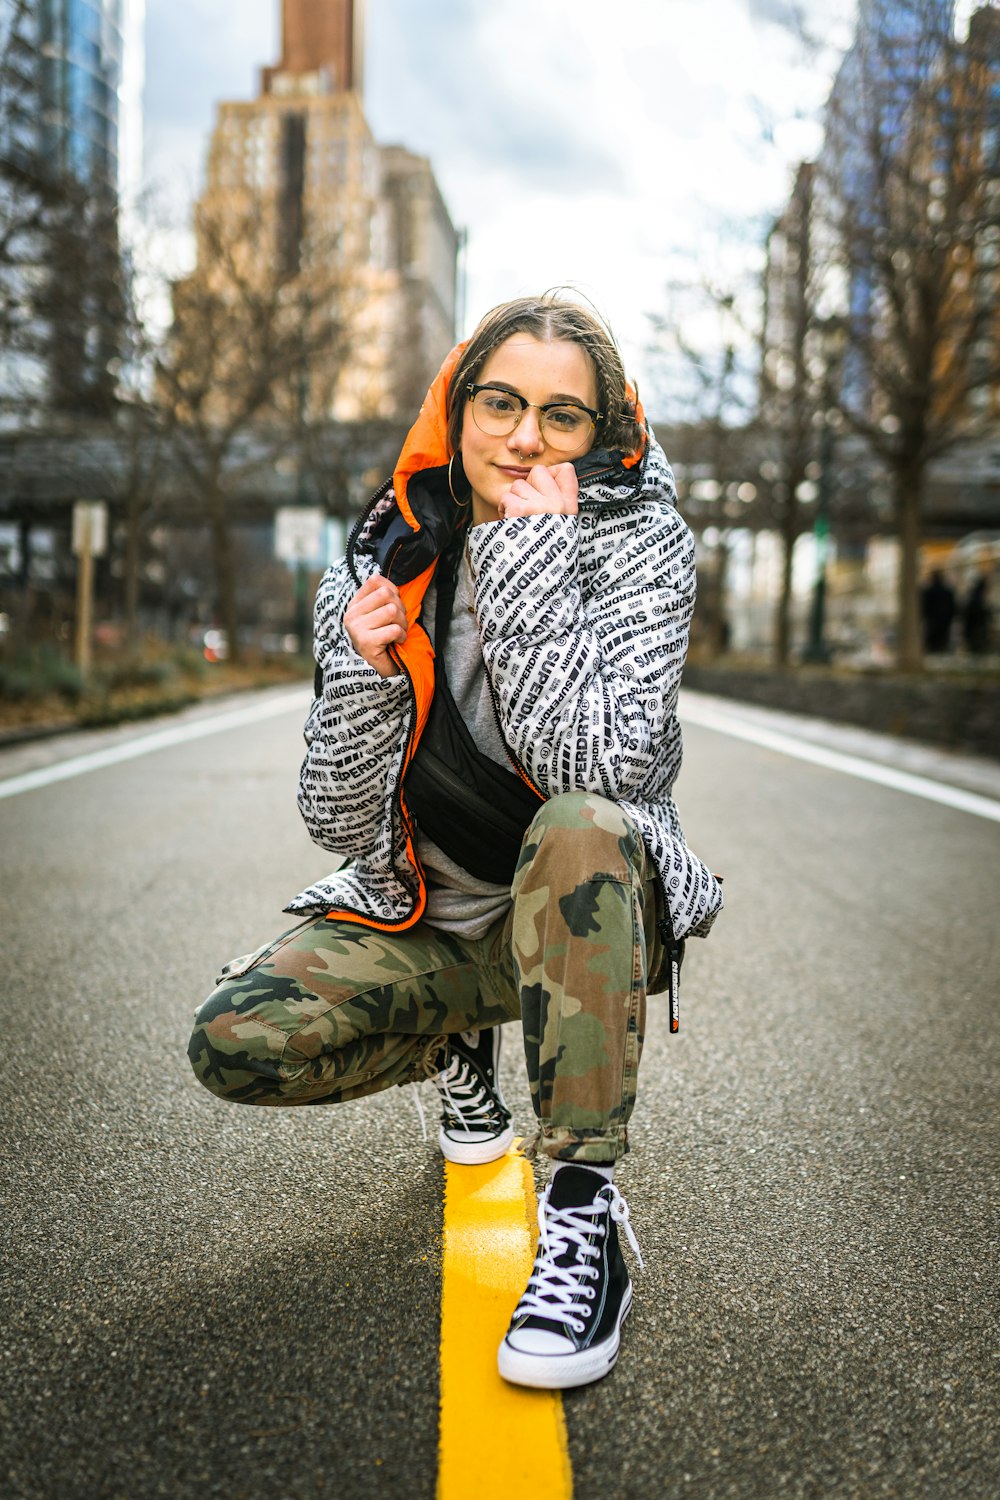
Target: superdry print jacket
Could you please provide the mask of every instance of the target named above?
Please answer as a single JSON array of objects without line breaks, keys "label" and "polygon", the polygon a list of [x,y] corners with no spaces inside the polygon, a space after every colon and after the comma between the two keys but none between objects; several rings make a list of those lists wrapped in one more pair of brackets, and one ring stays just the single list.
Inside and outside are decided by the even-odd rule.
[{"label": "superdry print jacket", "polygon": [[[683,753],[675,710],[695,596],[694,543],[676,509],[673,476],[652,435],[632,456],[596,449],[575,463],[580,483],[578,515],[542,514],[477,525],[469,532],[477,621],[500,728],[514,764],[545,797],[580,789],[614,799],[636,823],[663,882],[676,939],[706,935],[723,902],[720,883],[685,844],[671,794]],[[379,490],[353,533],[345,561],[327,571],[319,587],[315,616],[316,693],[305,727],[307,751],[300,778],[299,805],[313,840],[350,861],[344,868],[300,893],[286,910],[346,918],[384,930],[402,930],[420,920],[426,893],[402,783],[433,698],[433,650],[418,615],[438,559],[451,542],[459,514],[448,489],[445,411],[447,383],[461,349],[449,355],[407,440],[393,479]],[[408,636],[394,651],[401,674],[383,679],[355,650],[343,626],[344,611],[363,581],[378,572],[397,584],[407,614]]]}]

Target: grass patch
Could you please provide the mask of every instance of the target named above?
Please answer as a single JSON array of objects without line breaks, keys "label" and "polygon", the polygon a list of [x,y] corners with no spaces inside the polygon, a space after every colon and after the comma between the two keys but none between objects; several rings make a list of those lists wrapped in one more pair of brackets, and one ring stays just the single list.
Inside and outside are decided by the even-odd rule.
[{"label": "grass patch", "polygon": [[239,691],[311,679],[311,659],[250,655],[238,665],[225,662],[210,664],[194,648],[153,647],[146,652],[99,656],[88,679],[84,681],[75,666],[51,647],[36,648],[0,662],[0,734],[53,726],[98,727],[139,720],[179,710],[201,700]]},{"label": "grass patch", "polygon": [[69,704],[76,704],[84,694],[84,682],[77,668],[51,647],[40,647],[20,654],[9,661],[0,662],[0,700],[24,704],[52,698],[60,699]]}]

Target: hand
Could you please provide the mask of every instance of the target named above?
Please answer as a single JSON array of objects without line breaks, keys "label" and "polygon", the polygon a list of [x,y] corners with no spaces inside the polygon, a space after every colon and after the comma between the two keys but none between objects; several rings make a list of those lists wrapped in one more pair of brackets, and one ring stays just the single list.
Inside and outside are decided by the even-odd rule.
[{"label": "hand", "polygon": [[565,462],[554,466],[534,465],[526,479],[519,479],[501,496],[497,508],[500,519],[508,519],[519,516],[535,514],[560,514],[575,515],[578,511],[578,479],[572,463]]},{"label": "hand", "polygon": [[344,614],[344,626],[356,652],[383,677],[398,675],[399,669],[388,655],[388,646],[405,640],[408,632],[405,611],[397,587],[383,577],[376,575],[368,579],[354,595]]}]

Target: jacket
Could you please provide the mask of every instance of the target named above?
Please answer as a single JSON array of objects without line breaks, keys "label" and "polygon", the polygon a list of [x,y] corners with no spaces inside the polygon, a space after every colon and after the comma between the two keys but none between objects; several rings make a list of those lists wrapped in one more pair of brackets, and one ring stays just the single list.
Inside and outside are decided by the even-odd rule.
[{"label": "jacket", "polygon": [[[597,448],[575,463],[580,485],[578,515],[534,515],[477,525],[468,534],[477,621],[500,729],[515,767],[545,797],[575,790],[593,791],[616,801],[637,825],[662,881],[675,939],[706,935],[722,904],[721,883],[686,845],[671,794],[683,757],[676,705],[695,597],[695,552],[692,534],[676,510],[674,476],[649,430],[642,448],[630,456]],[[350,863],[297,895],[285,910],[341,917],[383,930],[404,930],[423,914],[426,890],[403,790],[405,773],[426,720],[434,688],[433,649],[419,618],[423,598],[461,517],[448,487],[445,400],[459,348],[446,361],[405,444],[393,477],[380,488],[352,532],[345,560],[326,571],[318,591],[315,613],[316,696],[305,725],[306,751],[297,800],[312,839]],[[383,678],[357,654],[343,626],[344,611],[363,581],[378,571],[397,584],[406,612],[408,637],[392,651],[402,672]]]}]

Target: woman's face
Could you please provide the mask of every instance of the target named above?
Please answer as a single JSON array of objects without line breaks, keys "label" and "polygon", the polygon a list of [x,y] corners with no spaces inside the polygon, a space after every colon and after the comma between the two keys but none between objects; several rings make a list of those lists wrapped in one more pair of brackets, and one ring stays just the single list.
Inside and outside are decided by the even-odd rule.
[{"label": "woman's face", "polygon": [[596,379],[591,359],[579,344],[564,340],[542,341],[528,333],[516,333],[492,352],[475,378],[475,385],[496,385],[532,402],[512,432],[503,436],[492,436],[477,427],[471,401],[466,401],[463,417],[461,451],[464,470],[472,490],[474,524],[497,519],[496,508],[501,497],[518,478],[526,478],[535,465],[553,466],[584,456],[593,445],[596,430],[589,422],[580,443],[569,451],[553,449],[540,428],[538,405],[566,401],[596,410],[598,405]]}]

